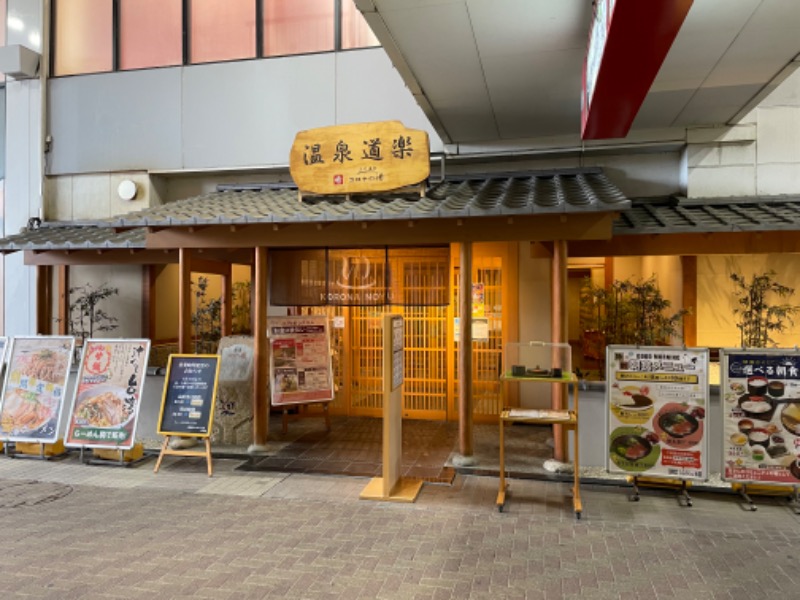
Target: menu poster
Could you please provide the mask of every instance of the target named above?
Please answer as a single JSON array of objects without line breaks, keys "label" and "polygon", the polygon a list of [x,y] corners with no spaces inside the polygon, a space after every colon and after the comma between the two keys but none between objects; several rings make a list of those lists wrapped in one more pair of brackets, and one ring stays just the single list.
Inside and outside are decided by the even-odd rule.
[{"label": "menu poster", "polygon": [[723,410],[723,480],[772,484],[800,485],[800,352],[789,350],[754,349],[750,350],[723,349],[720,353],[721,373],[721,391]]},{"label": "menu poster", "polygon": [[172,354],[169,358],[160,414],[157,431],[160,435],[194,437],[209,437],[211,430],[216,399],[220,361],[218,355],[194,355]]},{"label": "menu poster", "polygon": [[607,384],[606,400],[607,464],[609,472],[640,476],[688,479],[706,479],[708,470],[707,411],[709,404],[708,363],[708,350],[671,347],[628,347],[611,345],[607,349]]},{"label": "menu poster", "polygon": [[135,433],[150,348],[150,339],[89,339],[85,342],[68,420],[64,445],[70,446],[118,449],[131,449],[135,442]]},{"label": "menu poster", "polygon": [[276,406],[281,405],[324,402],[333,400],[334,396],[330,344],[327,317],[322,316],[271,317],[268,322],[268,336],[270,340],[270,359],[271,403]]},{"label": "menu poster", "polygon": [[0,439],[11,441],[51,443],[56,442],[62,406],[74,348],[74,338],[65,336],[38,336],[34,337],[16,337],[12,339],[3,395],[0,405]]}]

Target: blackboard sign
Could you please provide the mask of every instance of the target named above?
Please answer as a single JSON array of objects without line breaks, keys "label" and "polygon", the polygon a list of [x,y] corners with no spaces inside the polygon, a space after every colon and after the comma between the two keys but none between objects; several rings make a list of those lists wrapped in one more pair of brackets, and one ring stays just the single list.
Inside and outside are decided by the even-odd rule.
[{"label": "blackboard sign", "polygon": [[218,355],[186,355],[178,354],[169,356],[167,372],[161,407],[158,429],[158,434],[194,437],[206,437],[210,436],[216,398],[218,376],[220,363]]}]

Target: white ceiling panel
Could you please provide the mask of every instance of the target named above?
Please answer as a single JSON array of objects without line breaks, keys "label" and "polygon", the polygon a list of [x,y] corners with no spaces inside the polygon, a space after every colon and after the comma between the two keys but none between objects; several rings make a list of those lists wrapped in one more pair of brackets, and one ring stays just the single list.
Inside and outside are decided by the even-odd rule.
[{"label": "white ceiling panel", "polygon": [[[440,135],[448,142],[491,146],[503,141],[513,145],[513,141],[579,135],[582,73],[592,12],[591,0],[355,0],[359,9],[364,12],[398,69]],[[800,53],[800,0],[696,0],[633,124],[631,132],[691,125],[714,125],[729,122],[777,80],[784,67]]]}]

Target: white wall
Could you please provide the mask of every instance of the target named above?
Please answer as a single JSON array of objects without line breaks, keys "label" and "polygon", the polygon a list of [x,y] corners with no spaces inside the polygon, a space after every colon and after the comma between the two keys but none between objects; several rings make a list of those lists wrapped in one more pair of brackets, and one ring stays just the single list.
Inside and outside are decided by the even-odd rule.
[{"label": "white wall", "polygon": [[441,151],[443,145],[381,48],[365,50],[59,78],[51,80],[51,129],[53,140],[50,173],[55,175],[130,170],[161,171],[165,170],[238,169],[288,165],[289,151],[296,132],[306,129],[345,123],[396,119],[411,127],[428,131],[433,151]]}]

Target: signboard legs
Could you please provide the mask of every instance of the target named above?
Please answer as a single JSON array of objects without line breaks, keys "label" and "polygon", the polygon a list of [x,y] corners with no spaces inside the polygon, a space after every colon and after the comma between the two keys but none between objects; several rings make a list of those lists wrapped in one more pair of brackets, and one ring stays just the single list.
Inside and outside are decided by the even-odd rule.
[{"label": "signboard legs", "polygon": [[205,457],[207,461],[208,475],[210,478],[213,473],[211,453],[211,448],[210,437],[203,440],[205,444],[205,450],[195,450],[173,449],[169,447],[169,442],[171,437],[181,437],[166,435],[153,473],[157,473],[165,455],[191,456],[200,457]]},{"label": "signboard legs", "polygon": [[402,459],[402,406],[403,374],[403,344],[404,334],[402,317],[395,315],[384,315],[383,336],[383,477],[373,478],[360,495],[361,499],[401,502],[415,502],[422,485],[422,480],[400,478]]}]

